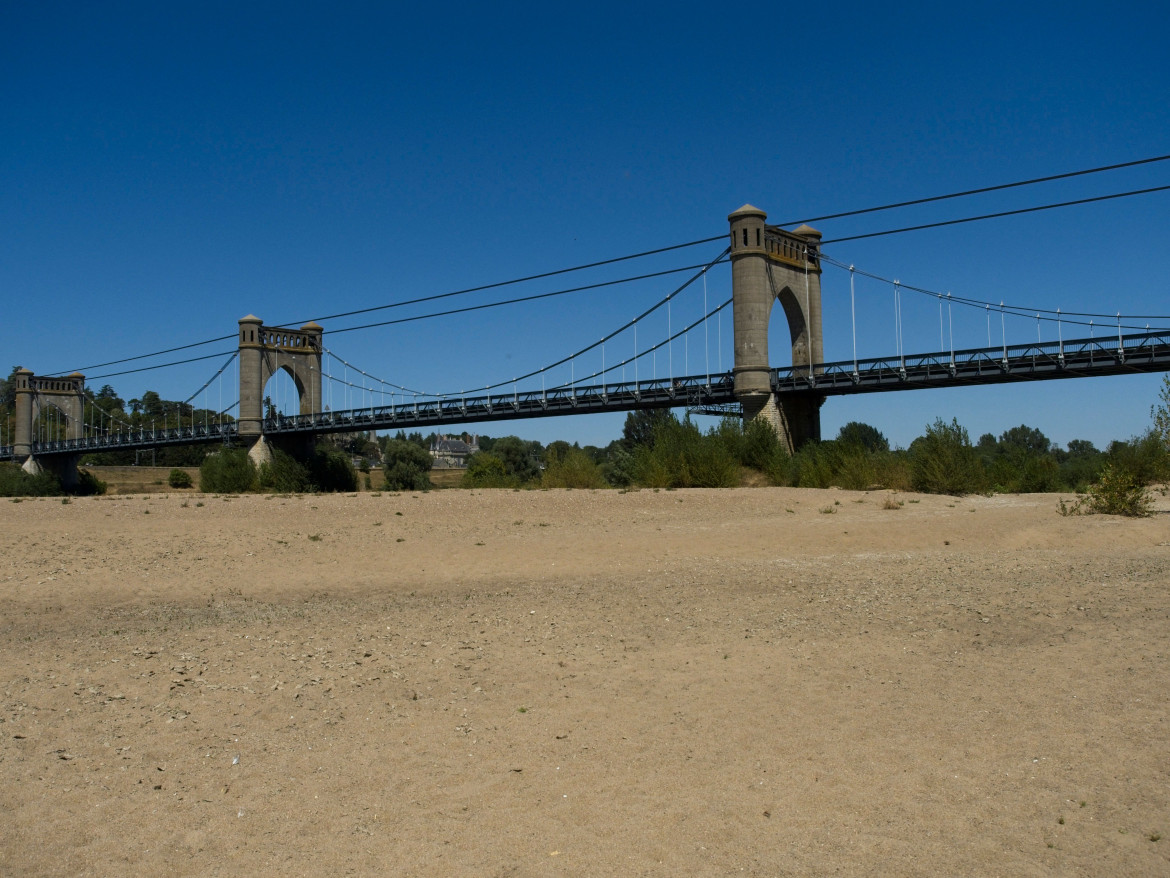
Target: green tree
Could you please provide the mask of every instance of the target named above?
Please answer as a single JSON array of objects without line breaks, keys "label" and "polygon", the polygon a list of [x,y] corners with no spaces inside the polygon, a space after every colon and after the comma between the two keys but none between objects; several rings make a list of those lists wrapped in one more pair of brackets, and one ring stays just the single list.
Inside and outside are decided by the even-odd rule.
[{"label": "green tree", "polygon": [[1163,379],[1159,394],[1159,401],[1152,407],[1151,412],[1154,432],[1160,439],[1165,449],[1170,453],[1170,375],[1166,375]]},{"label": "green tree", "polygon": [[1084,490],[1098,478],[1105,461],[1105,455],[1088,440],[1074,439],[1069,442],[1066,450],[1054,449],[1053,456],[1058,464],[1060,483],[1066,487],[1079,492]]},{"label": "green tree", "polygon": [[467,469],[461,480],[463,486],[471,488],[495,488],[518,487],[518,482],[514,477],[510,477],[506,472],[504,462],[492,452],[481,451],[469,456]]},{"label": "green tree", "polygon": [[668,409],[651,409],[635,411],[628,413],[623,427],[622,440],[627,449],[632,449],[638,446],[652,447],[659,429],[672,420],[677,421]]},{"label": "green tree", "polygon": [[344,451],[328,444],[322,443],[315,448],[306,464],[312,486],[316,490],[327,492],[347,492],[356,490],[358,486],[357,476],[349,455]]},{"label": "green tree", "polygon": [[20,367],[15,365],[7,379],[0,379],[0,408],[7,410],[12,410],[15,406],[16,389],[15,374]]},{"label": "green tree", "polygon": [[1170,476],[1170,455],[1162,437],[1152,428],[1144,434],[1128,441],[1116,440],[1110,443],[1106,453],[1109,463],[1115,470],[1128,474],[1140,485],[1154,484]]},{"label": "green tree", "polygon": [[651,445],[637,445],[633,448],[635,481],[647,487],[683,488],[688,487],[731,487],[739,484],[738,471],[739,463],[715,429],[704,436],[688,417],[681,422],[668,411],[667,416],[655,429]]},{"label": "green tree", "polygon": [[570,488],[589,489],[606,487],[606,481],[596,462],[583,450],[562,441],[558,441],[549,446],[547,454],[547,466],[541,477],[541,486],[545,488]]},{"label": "green tree", "polygon": [[425,490],[431,487],[429,476],[433,461],[430,453],[415,443],[405,439],[392,439],[386,442],[383,454],[384,464],[385,488],[390,491]]},{"label": "green tree", "polygon": [[207,456],[200,468],[200,490],[209,493],[242,493],[254,490],[257,484],[257,471],[246,450],[241,448],[226,448]]},{"label": "green tree", "polygon": [[1050,453],[1051,441],[1038,429],[1021,425],[1009,429],[1000,436],[998,444],[1004,450],[1008,452],[1019,452],[1036,455],[1042,455]]},{"label": "green tree", "polygon": [[125,403],[123,399],[119,397],[113,387],[105,383],[94,397],[102,409],[106,411],[120,411],[124,409]]},{"label": "green tree", "polygon": [[141,404],[142,413],[147,420],[155,419],[161,422],[165,413],[165,405],[158,393],[152,390],[148,390],[142,395]]},{"label": "green tree", "polygon": [[889,451],[889,443],[885,436],[873,426],[861,422],[851,421],[841,427],[836,440],[839,444],[858,446],[870,452],[884,452]]},{"label": "green tree", "polygon": [[301,493],[311,490],[312,486],[307,467],[287,452],[277,446],[270,446],[271,460],[260,464],[257,478],[260,489],[282,493]]},{"label": "green tree", "polygon": [[537,442],[524,441],[515,436],[505,436],[495,441],[490,452],[503,463],[506,475],[521,485],[539,478],[541,470],[542,446]]},{"label": "green tree", "polygon": [[1057,490],[1061,485],[1059,464],[1057,458],[1052,452],[1052,442],[1039,430],[1022,424],[1004,432],[991,447],[981,438],[979,450],[984,466],[988,472],[991,484],[998,490],[1013,493],[1025,493]]}]

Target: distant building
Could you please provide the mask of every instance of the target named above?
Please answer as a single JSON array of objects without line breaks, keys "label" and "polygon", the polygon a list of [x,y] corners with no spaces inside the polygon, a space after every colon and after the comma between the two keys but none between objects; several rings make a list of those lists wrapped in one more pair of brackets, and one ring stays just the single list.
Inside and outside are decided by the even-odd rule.
[{"label": "distant building", "polygon": [[430,449],[430,453],[433,459],[433,469],[462,469],[467,467],[467,458],[478,451],[478,441],[476,436],[470,437],[470,442],[455,438],[451,438],[439,435],[433,441]]}]

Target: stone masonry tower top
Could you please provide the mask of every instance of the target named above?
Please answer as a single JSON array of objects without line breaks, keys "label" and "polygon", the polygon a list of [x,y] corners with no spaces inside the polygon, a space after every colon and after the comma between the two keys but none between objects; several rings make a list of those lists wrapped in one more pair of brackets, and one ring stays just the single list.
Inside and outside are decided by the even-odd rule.
[{"label": "stone masonry tower top", "polygon": [[735,361],[733,371],[736,396],[743,406],[745,418],[763,416],[769,420],[792,449],[810,439],[819,438],[818,404],[804,405],[809,411],[796,412],[797,403],[780,405],[772,393],[768,341],[768,328],[774,304],[779,301],[788,322],[791,345],[792,366],[810,376],[815,367],[823,360],[819,250],[821,233],[805,224],[793,232],[766,223],[766,212],[747,203],[729,215],[732,274]]}]

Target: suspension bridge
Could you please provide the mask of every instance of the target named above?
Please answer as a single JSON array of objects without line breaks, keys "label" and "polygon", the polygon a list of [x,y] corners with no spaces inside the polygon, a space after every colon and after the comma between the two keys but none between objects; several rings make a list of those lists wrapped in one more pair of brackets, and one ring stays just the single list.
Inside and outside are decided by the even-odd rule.
[{"label": "suspension bridge", "polygon": [[[767,224],[765,212],[747,204],[730,215],[725,248],[652,307],[627,320],[597,342],[524,375],[470,393],[426,393],[371,375],[324,346],[325,329],[313,321],[298,328],[268,326],[251,314],[238,321],[237,347],[225,364],[186,401],[236,372],[239,399],[225,410],[170,422],[134,425],[93,405],[82,374],[39,376],[24,368],[15,371],[15,415],[0,460],[15,460],[31,471],[45,465],[68,477],[81,454],[207,443],[245,443],[259,460],[270,443],[302,445],[323,434],[452,427],[469,423],[681,407],[694,412],[766,419],[790,450],[820,438],[820,406],[829,396],[1164,371],[1170,370],[1170,328],[1137,327],[1119,313],[1107,332],[1090,319],[1086,338],[1084,316],[1035,311],[1036,341],[1008,344],[1006,320],[1032,319],[1032,310],[941,294],[877,277],[824,253],[821,233],[805,224],[791,231]],[[826,265],[848,273],[851,316],[854,308],[854,283],[859,276],[890,286],[895,320],[894,354],[858,359],[856,317],[852,319],[853,357],[825,360],[821,279]],[[639,365],[706,328],[729,308],[735,342],[732,368],[674,373],[672,356],[665,376],[639,377]],[[906,353],[901,298],[911,293],[938,300],[939,348],[922,353]],[[956,349],[943,343],[956,306],[981,313],[988,329],[986,347]],[[778,302],[789,328],[791,366],[776,366],[769,361],[769,323]],[[669,317],[672,299],[702,281],[702,315],[675,331]],[[285,414],[265,406],[265,389],[277,374],[290,377],[297,394],[297,413]],[[729,261],[731,268],[731,297],[711,309],[706,306],[707,272]],[[366,404],[336,409],[326,403],[325,381],[364,392]],[[648,315],[664,309],[668,315],[665,337],[639,346],[636,334]],[[606,343],[633,333],[633,353],[606,365]],[[601,366],[576,379],[575,364],[601,352]],[[328,362],[341,363],[346,378],[334,377]],[[999,344],[992,344],[993,316],[1001,326]],[[569,365],[570,381],[548,379]],[[348,381],[349,371],[362,376],[361,386]]]}]

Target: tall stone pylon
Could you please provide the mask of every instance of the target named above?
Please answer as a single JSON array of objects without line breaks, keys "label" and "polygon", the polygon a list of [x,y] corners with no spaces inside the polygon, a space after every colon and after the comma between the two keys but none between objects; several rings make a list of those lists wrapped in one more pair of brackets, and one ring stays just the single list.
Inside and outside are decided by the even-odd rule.
[{"label": "tall stone pylon", "polygon": [[269,454],[263,438],[263,408],[264,390],[270,378],[281,370],[291,377],[297,389],[299,400],[299,414],[310,414],[322,411],[322,344],[323,328],[312,321],[298,329],[264,326],[260,317],[248,315],[238,321],[239,331],[238,343],[240,391],[238,433],[242,437],[254,440],[250,452],[253,459],[263,459]]},{"label": "tall stone pylon", "polygon": [[790,329],[792,365],[797,374],[815,379],[815,366],[823,361],[819,248],[822,233],[804,224],[792,232],[766,224],[766,213],[748,203],[729,215],[734,327],[734,392],[742,407],[744,422],[761,417],[771,425],[791,454],[809,440],[820,440],[820,408],[824,397],[811,388],[807,393],[778,395],[772,391],[768,343],[769,323],[775,303],[780,302]]}]

